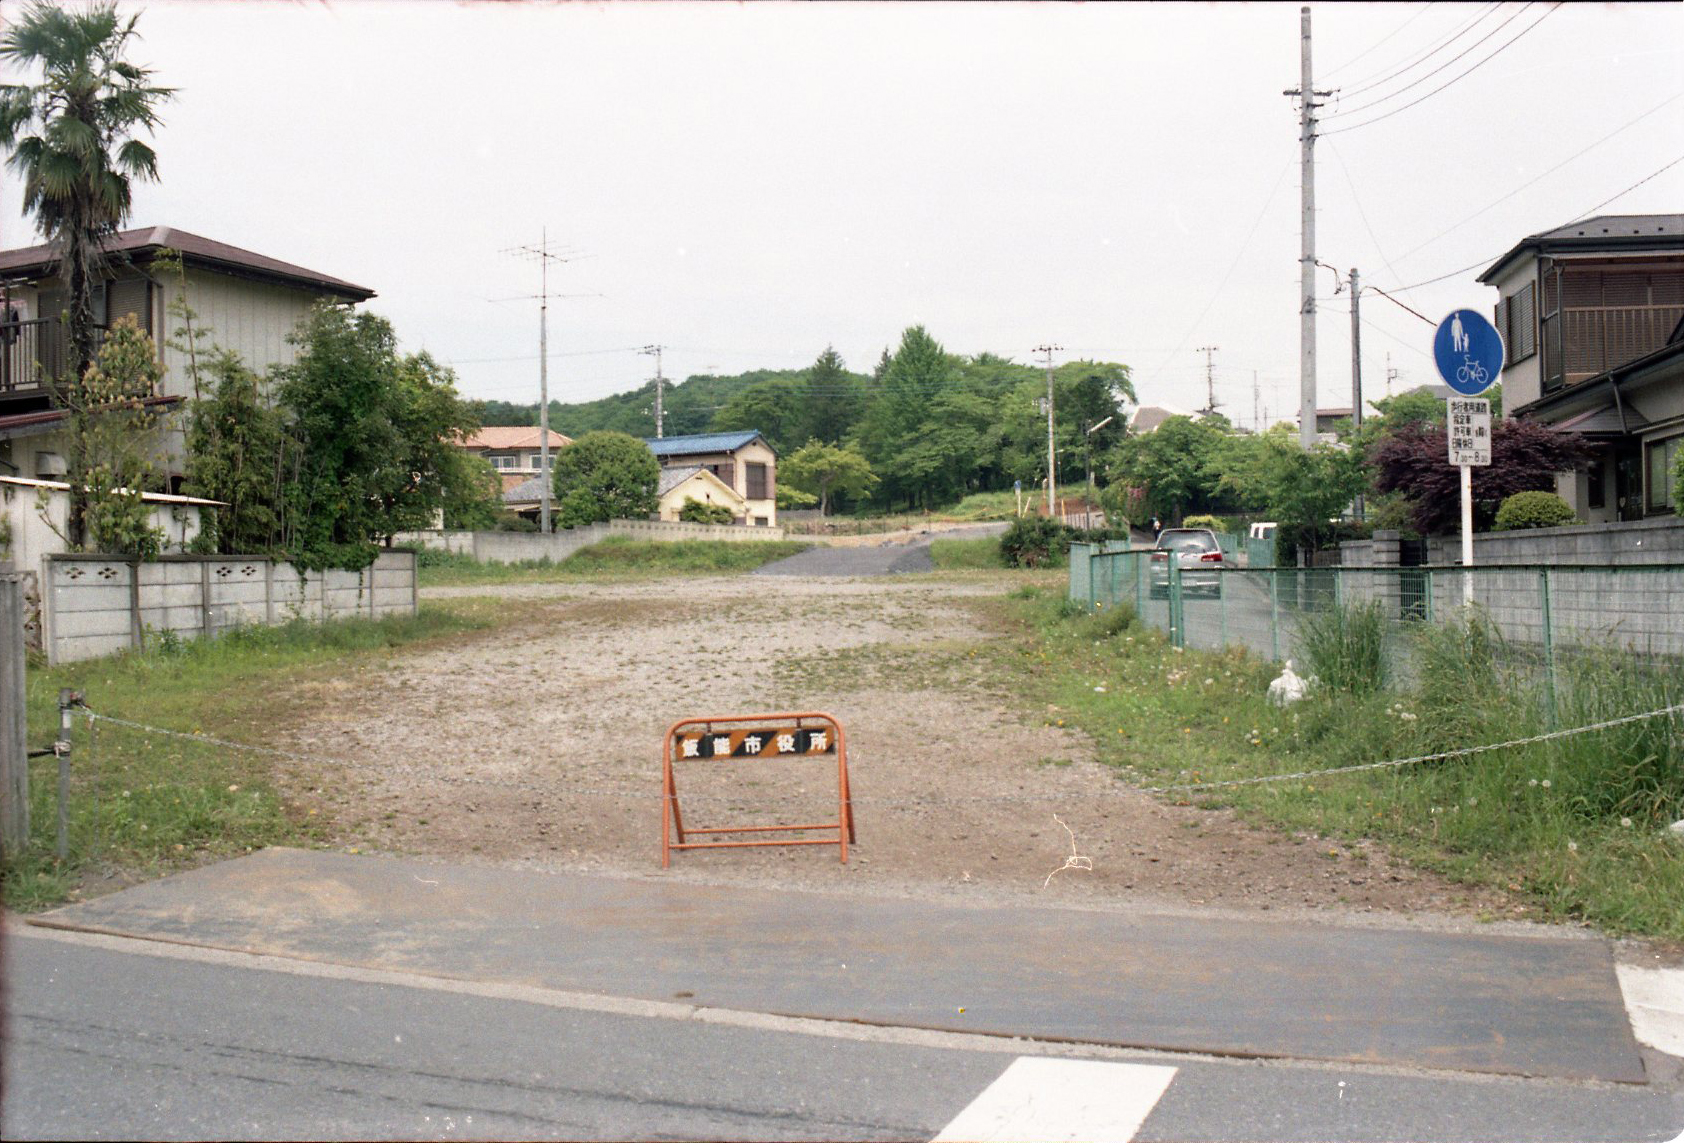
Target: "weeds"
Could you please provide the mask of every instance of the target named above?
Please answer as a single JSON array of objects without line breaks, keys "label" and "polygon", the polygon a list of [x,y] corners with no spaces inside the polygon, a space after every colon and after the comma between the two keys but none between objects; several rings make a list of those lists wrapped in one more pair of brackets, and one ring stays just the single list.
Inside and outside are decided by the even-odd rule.
[{"label": "weeds", "polygon": [[1299,645],[1306,661],[1307,673],[1316,676],[1324,687],[1358,696],[1372,694],[1385,686],[1387,681],[1386,622],[1378,600],[1365,603],[1333,607],[1309,613],[1302,621],[1299,630]]},{"label": "weeds", "polygon": [[[1101,757],[1141,786],[1312,771],[1518,739],[1684,702],[1684,678],[1675,667],[1613,647],[1561,660],[1553,694],[1534,658],[1504,644],[1478,612],[1384,649],[1404,660],[1396,671],[1376,671],[1384,627],[1360,612],[1326,631],[1329,656],[1307,664],[1327,684],[1284,711],[1267,705],[1264,689],[1279,668],[1237,649],[1216,653],[1172,648],[1161,633],[1112,617],[1118,633],[1101,635],[1108,616],[1074,614],[1062,598],[1021,590],[1009,599],[1030,632],[1020,651],[1023,677],[1064,720],[1090,734]],[[1458,881],[1508,895],[1511,916],[1589,922],[1611,933],[1684,938],[1684,847],[1664,827],[1684,815],[1684,719],[1673,716],[1434,763],[1225,789],[1220,802],[1254,823],[1328,839],[1375,839],[1398,856]]]},{"label": "weeds", "polygon": [[[275,844],[317,841],[325,823],[310,808],[283,800],[272,759],[189,739],[165,738],[77,715],[73,724],[67,858],[57,860],[56,759],[48,757],[31,760],[29,844],[0,867],[0,889],[10,910],[40,909],[110,880],[118,885],[142,876]],[[265,704],[290,681],[370,668],[394,648],[452,637],[486,625],[472,604],[452,607],[426,606],[415,616],[237,628],[213,640],[164,639],[161,634],[146,652],[28,671],[28,742],[39,749],[56,734],[58,688],[80,689],[97,712],[213,737],[258,738],[273,709]]]},{"label": "weeds", "polygon": [[592,577],[639,578],[678,574],[744,573],[807,549],[811,544],[798,541],[647,541],[611,536],[597,544],[581,549],[559,563],[548,558],[511,564],[484,563],[462,553],[430,552],[419,566],[421,586],[464,586],[521,582],[560,582]]}]

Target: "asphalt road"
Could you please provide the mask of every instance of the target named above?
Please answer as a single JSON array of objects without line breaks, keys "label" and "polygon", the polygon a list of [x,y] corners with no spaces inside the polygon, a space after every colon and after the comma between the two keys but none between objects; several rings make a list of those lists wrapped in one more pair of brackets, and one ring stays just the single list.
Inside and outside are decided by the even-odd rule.
[{"label": "asphalt road", "polygon": [[793,556],[758,568],[753,574],[762,575],[820,576],[873,576],[934,571],[929,544],[935,539],[977,539],[1001,534],[1006,529],[1004,524],[985,524],[965,528],[925,534],[909,541],[885,541],[877,545],[836,547],[819,544]]},{"label": "asphalt road", "polygon": [[[5,1138],[532,1138],[931,1139],[965,1112],[986,1117],[1004,1100],[1043,1124],[1140,1094],[1142,1073],[1157,1077],[1140,1103],[1144,1124],[1085,1130],[1082,1137],[1151,1140],[1668,1140],[1684,1125],[1684,1102],[1676,1092],[1644,1086],[1472,1077],[1391,1069],[1232,1061],[1050,1046],[972,1036],[742,1017],[734,1022],[640,1010],[592,1011],[567,996],[396,973],[378,973],[152,942],[39,930],[7,926],[4,1085],[0,1130]],[[1002,1074],[1022,1056],[1042,1065],[1033,1089],[1002,1090]],[[1103,1060],[1110,1069],[1080,1071],[1082,1060]]]}]

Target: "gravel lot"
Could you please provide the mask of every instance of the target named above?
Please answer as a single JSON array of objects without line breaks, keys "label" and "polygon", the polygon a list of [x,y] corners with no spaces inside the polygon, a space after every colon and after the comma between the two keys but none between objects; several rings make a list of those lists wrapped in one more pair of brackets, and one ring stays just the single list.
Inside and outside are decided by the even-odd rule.
[{"label": "gravel lot", "polygon": [[[843,579],[781,574],[613,584],[522,585],[428,590],[427,597],[498,595],[520,621],[439,649],[399,657],[389,670],[321,682],[288,706],[301,713],[286,733],[294,747],[356,764],[296,778],[295,796],[328,809],[342,845],[442,858],[741,884],[1121,907],[1227,909],[1461,925],[1477,912],[1506,915],[1508,905],[1392,862],[1383,851],[1256,831],[1219,812],[1172,805],[1124,791],[1079,733],[1049,725],[987,648],[1001,633],[984,602],[1002,590],[998,582],[923,574]],[[845,867],[827,846],[676,853],[672,871],[660,871],[660,744],[667,727],[683,716],[816,709],[834,714],[847,729],[859,843]],[[688,826],[835,818],[833,763],[691,764],[679,778]],[[1074,852],[1093,864],[1051,876]]]}]

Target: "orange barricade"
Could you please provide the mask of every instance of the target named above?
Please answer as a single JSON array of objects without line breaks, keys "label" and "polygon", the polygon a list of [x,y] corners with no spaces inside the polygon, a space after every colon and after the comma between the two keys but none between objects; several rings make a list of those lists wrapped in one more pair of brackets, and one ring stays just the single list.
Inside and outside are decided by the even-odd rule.
[{"label": "orange barricade", "polygon": [[[848,861],[848,845],[855,840],[844,728],[834,717],[824,713],[778,713],[768,714],[700,717],[680,720],[669,728],[663,743],[663,776],[662,867],[669,867],[671,850],[790,845],[838,845],[842,864]],[[837,759],[838,819],[834,822],[787,825],[743,825],[685,829],[674,778],[674,761],[789,760],[819,758],[833,755]],[[789,832],[836,831],[837,837],[760,840],[688,841],[688,835]]]}]

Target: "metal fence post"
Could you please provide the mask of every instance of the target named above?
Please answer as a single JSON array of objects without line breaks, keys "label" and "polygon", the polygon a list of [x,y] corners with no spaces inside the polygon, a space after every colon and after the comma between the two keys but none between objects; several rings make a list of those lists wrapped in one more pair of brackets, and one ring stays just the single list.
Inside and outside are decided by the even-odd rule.
[{"label": "metal fence post", "polygon": [[1273,652],[1272,657],[1274,661],[1281,661],[1279,599],[1279,576],[1281,570],[1277,567],[1270,569],[1271,597],[1271,632]]},{"label": "metal fence post", "polygon": [[29,812],[23,582],[22,576],[9,570],[0,573],[0,852],[8,856],[20,853],[26,848],[29,836]]},{"label": "metal fence post", "polygon": [[1434,623],[1433,590],[1433,572],[1431,568],[1424,568],[1423,573],[1423,597],[1424,618],[1427,623]]},{"label": "metal fence post", "polygon": [[1172,552],[1166,561],[1168,572],[1169,610],[1170,633],[1172,646],[1185,647],[1184,614],[1181,575],[1177,554]]},{"label": "metal fence post", "polygon": [[1556,670],[1552,624],[1550,581],[1549,568],[1539,568],[1539,581],[1542,636],[1545,677],[1550,729],[1554,729],[1558,720]]},{"label": "metal fence post", "polygon": [[69,799],[72,709],[81,702],[81,695],[69,688],[60,688],[58,700],[60,726],[51,750],[57,760],[57,822],[56,855],[61,864],[68,859],[68,811]]}]

